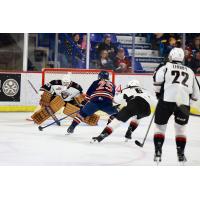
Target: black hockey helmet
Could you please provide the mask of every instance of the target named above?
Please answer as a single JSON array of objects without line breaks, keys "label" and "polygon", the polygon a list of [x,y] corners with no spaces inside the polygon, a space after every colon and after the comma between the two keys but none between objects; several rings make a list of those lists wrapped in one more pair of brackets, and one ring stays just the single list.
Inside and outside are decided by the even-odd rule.
[{"label": "black hockey helmet", "polygon": [[109,80],[109,73],[106,71],[101,71],[98,75],[98,79],[102,79]]}]

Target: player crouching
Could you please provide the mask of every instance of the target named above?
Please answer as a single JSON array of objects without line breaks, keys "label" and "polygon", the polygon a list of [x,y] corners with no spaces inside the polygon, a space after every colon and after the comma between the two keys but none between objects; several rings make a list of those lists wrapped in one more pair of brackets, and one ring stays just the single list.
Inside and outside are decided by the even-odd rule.
[{"label": "player crouching", "polygon": [[150,109],[150,98],[143,90],[140,86],[140,85],[139,81],[135,80],[131,80],[128,84],[127,88],[123,89],[121,94],[119,94],[115,96],[114,101],[119,104],[127,103],[126,104],[126,106],[121,109],[116,116],[106,127],[99,136],[95,137],[92,138],[94,143],[95,141],[100,142],[105,138],[108,136],[123,123],[127,121],[131,118],[130,124],[126,133],[125,136],[126,139],[131,139],[131,136],[134,130],[138,127],[139,121],[142,118],[149,116],[151,112]]},{"label": "player crouching", "polygon": [[69,112],[74,112],[74,108],[75,109],[79,110],[79,104],[83,98],[83,93],[82,95],[83,90],[81,86],[78,84],[72,81],[69,74],[67,74],[63,76],[62,80],[53,80],[48,83],[47,83],[40,88],[41,93],[42,92],[40,101],[41,109],[35,112],[31,117],[34,121],[35,123],[40,124],[42,123],[50,117],[52,117],[57,124],[58,125],[60,125],[60,123],[56,117],[54,113],[55,113],[60,110],[64,105],[65,107],[63,113],[69,115]]},{"label": "player crouching", "polygon": [[116,114],[118,112],[116,108],[116,107],[113,106],[113,98],[115,94],[115,87],[111,81],[109,81],[109,73],[106,71],[101,71],[98,75],[98,80],[94,81],[87,91],[86,93],[86,97],[83,103],[84,105],[83,107],[75,118],[70,126],[67,130],[68,134],[70,134],[74,132],[75,127],[83,121],[88,117],[94,114],[95,112],[100,110],[110,115]]}]

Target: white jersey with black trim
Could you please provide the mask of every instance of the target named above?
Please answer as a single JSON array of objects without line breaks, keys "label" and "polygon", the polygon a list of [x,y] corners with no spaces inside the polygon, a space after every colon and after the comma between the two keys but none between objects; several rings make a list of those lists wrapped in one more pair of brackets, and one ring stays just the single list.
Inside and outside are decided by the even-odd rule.
[{"label": "white jersey with black trim", "polygon": [[129,100],[133,99],[138,96],[144,99],[151,105],[152,103],[152,101],[149,95],[149,94],[146,93],[145,90],[144,90],[140,87],[128,87],[124,89],[123,89],[121,93],[120,93],[114,97],[114,103],[119,104],[121,104],[126,105],[128,101]]},{"label": "white jersey with black trim", "polygon": [[55,93],[55,94],[60,96],[64,99],[63,100],[67,102],[73,100],[73,98],[80,94],[80,91],[75,88],[71,87],[67,87],[62,85],[54,85],[53,87],[52,85],[52,89],[51,87],[53,93]]},{"label": "white jersey with black trim", "polygon": [[194,100],[198,100],[200,95],[199,90],[198,82],[192,70],[186,66],[182,65],[181,63],[175,62],[167,62],[166,64],[160,67],[155,71],[154,76],[154,89],[156,93],[160,93],[163,100],[167,102],[173,102],[177,103],[181,105],[190,105],[190,99]]}]

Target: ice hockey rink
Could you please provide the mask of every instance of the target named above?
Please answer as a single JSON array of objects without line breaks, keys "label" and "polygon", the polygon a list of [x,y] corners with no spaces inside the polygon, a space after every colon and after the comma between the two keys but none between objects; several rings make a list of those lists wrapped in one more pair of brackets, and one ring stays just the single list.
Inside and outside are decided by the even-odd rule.
[{"label": "ice hockey rink", "polygon": [[[133,139],[128,142],[124,142],[124,135],[127,128],[127,124],[124,124],[119,128],[109,137],[108,137],[100,143],[91,144],[90,142],[92,137],[98,135],[102,131],[106,124],[106,120],[101,120],[98,126],[93,127],[82,124],[76,128],[74,135],[65,135],[66,130],[70,123],[70,121],[64,120],[61,127],[55,125],[47,128],[42,131],[39,131],[37,125],[30,121],[25,120],[31,114],[25,113],[5,113],[0,113],[1,134],[0,135],[0,165],[3,166],[7,165],[34,166],[123,166],[148,165],[152,166],[156,165],[153,161],[154,150],[153,147],[153,131],[154,125],[152,125],[146,142],[143,148],[136,146],[134,142],[136,140],[142,141],[148,126],[151,117],[147,117],[141,121],[140,125],[133,135]],[[188,141],[185,153],[188,161],[184,164],[192,166],[200,165],[200,145],[199,122],[200,118],[195,116],[191,116],[187,130]],[[163,153],[161,165],[168,165],[173,166],[180,165],[177,160],[174,137],[173,118],[171,117],[167,130],[166,139],[163,148]]]}]

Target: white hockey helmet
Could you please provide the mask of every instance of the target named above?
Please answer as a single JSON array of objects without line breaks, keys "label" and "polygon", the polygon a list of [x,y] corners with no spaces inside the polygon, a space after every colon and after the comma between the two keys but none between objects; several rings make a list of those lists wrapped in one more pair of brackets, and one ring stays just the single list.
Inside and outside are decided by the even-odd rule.
[{"label": "white hockey helmet", "polygon": [[170,62],[175,61],[177,61],[182,62],[184,59],[184,52],[182,48],[175,48],[177,47],[173,48],[170,52],[168,57]]},{"label": "white hockey helmet", "polygon": [[71,82],[70,74],[65,74],[62,78],[62,84],[65,86],[69,86],[69,85]]},{"label": "white hockey helmet", "polygon": [[130,81],[129,80],[128,86],[131,87],[140,87],[141,86],[139,81],[134,79]]}]

